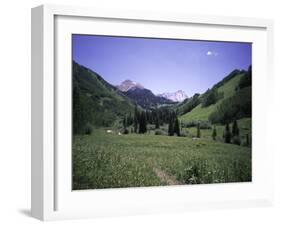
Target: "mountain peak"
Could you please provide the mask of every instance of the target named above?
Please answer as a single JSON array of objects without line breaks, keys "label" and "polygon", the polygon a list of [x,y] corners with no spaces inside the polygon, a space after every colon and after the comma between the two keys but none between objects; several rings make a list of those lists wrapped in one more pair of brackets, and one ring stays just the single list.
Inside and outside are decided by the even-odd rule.
[{"label": "mountain peak", "polygon": [[116,86],[120,91],[125,92],[130,91],[128,90],[138,88],[140,89],[144,89],[144,88],[141,84],[134,81],[132,81],[128,79],[124,81],[121,84]]},{"label": "mountain peak", "polygon": [[185,100],[187,97],[188,99],[188,97],[184,91],[180,90],[177,90],[179,91],[168,93],[170,92],[163,93],[158,95],[158,96],[163,97],[167,99],[171,100],[175,102],[181,102]]}]

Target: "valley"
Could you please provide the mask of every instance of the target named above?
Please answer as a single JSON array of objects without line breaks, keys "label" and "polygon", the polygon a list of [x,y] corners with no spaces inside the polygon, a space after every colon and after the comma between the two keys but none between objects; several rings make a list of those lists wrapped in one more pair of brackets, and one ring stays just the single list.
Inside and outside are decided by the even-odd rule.
[{"label": "valley", "polygon": [[190,97],[180,90],[173,93],[168,89],[166,93],[156,94],[136,81],[126,80],[118,85],[114,85],[104,80],[103,76],[73,61],[73,189],[93,189],[188,184],[224,183],[229,182],[248,182],[252,180],[251,170],[252,110],[251,96],[252,74],[251,67],[246,70],[234,70],[203,93],[196,93]]}]

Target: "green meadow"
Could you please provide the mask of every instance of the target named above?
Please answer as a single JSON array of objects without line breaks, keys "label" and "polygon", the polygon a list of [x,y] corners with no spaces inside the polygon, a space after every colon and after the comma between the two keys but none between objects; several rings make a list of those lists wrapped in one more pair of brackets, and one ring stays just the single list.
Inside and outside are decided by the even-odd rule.
[{"label": "green meadow", "polygon": [[210,130],[202,130],[202,138],[196,139],[189,137],[183,137],[155,135],[152,132],[144,135],[135,134],[119,135],[116,133],[107,133],[107,129],[95,129],[91,135],[75,135],[73,142],[73,189],[113,188],[166,185],[193,184],[219,183],[232,182],[244,182],[251,181],[251,151],[249,147],[244,147],[232,144],[228,144],[210,139]]}]

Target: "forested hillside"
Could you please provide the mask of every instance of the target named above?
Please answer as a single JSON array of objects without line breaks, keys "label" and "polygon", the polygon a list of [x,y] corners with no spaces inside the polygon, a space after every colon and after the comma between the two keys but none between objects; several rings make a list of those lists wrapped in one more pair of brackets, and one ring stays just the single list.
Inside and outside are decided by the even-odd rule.
[{"label": "forested hillside", "polygon": [[112,126],[118,118],[123,117],[125,113],[134,112],[134,106],[130,99],[123,94],[118,89],[107,82],[98,74],[83,66],[73,62],[73,129],[75,134],[80,133],[85,133],[93,127],[104,126]]},{"label": "forested hillside", "polygon": [[207,90],[203,95],[196,94],[185,102],[178,106],[177,110],[181,116],[180,118],[183,122],[188,121],[209,121],[213,123],[224,123],[233,121],[235,119],[240,119],[246,117],[251,117],[251,78],[252,76],[251,67],[249,67],[248,71],[243,71],[235,70],[218,83],[214,85],[211,89]]}]

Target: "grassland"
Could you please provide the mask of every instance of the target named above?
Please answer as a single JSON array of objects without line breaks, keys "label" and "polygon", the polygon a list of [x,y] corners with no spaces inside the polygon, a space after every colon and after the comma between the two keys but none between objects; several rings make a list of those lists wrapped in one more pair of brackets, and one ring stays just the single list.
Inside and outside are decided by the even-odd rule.
[{"label": "grassland", "polygon": [[[161,136],[154,135],[153,132],[143,135],[137,134],[119,135],[116,133],[107,133],[105,128],[101,129],[95,129],[91,135],[75,135],[73,141],[73,189],[90,189],[150,186],[181,184],[226,183],[224,182],[242,182],[251,181],[251,148],[210,140],[210,130],[201,130],[202,134],[202,138],[198,139],[192,139],[191,137]],[[248,128],[250,121],[246,119],[239,124],[248,124]],[[218,137],[222,128],[218,127]],[[194,132],[192,127],[190,133]]]},{"label": "grassland", "polygon": [[[250,138],[252,137],[252,133],[251,118],[244,118],[237,121],[240,133],[241,143],[246,142],[246,136],[247,134]],[[226,126],[218,124],[214,126],[216,126],[217,136],[217,141],[224,142],[223,139],[223,134]],[[190,128],[182,128],[182,132],[183,130],[187,135],[187,136],[191,138],[196,136],[197,132],[197,128],[196,127],[192,127]],[[201,137],[207,139],[212,139],[212,129],[201,129]],[[231,122],[230,127],[232,127],[232,123]]]},{"label": "grassland", "polygon": [[211,105],[207,107],[202,107],[202,104],[200,104],[192,110],[192,111],[185,114],[180,117],[181,121],[196,121],[200,120],[204,121],[208,121],[209,115],[215,111],[217,106],[225,99],[235,94],[235,88],[238,84],[243,74],[239,74],[226,83],[222,86],[218,88],[218,92],[224,93],[223,94],[223,99],[219,100],[216,104]]}]

